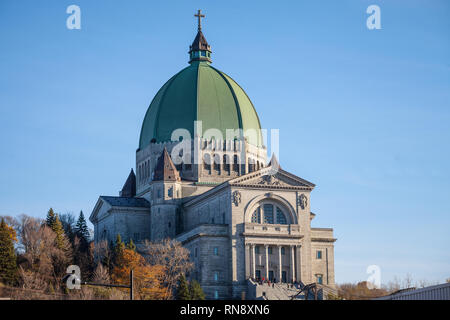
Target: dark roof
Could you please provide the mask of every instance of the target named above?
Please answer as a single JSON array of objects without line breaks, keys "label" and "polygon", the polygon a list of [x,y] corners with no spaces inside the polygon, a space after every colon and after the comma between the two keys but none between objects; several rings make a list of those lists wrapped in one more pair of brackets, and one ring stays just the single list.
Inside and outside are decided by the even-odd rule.
[{"label": "dark roof", "polygon": [[134,207],[149,208],[150,204],[147,200],[143,198],[131,197],[122,197],[104,196],[99,197],[101,198],[112,206],[119,207]]},{"label": "dark roof", "polygon": [[136,194],[136,177],[134,172],[132,168],[131,171],[120,193],[120,196],[123,197],[127,197],[131,198],[135,196]]},{"label": "dark roof", "polygon": [[157,163],[155,167],[154,176],[154,181],[181,181],[179,173],[170,157],[166,148],[164,148],[163,152],[159,158]]},{"label": "dark roof", "polygon": [[203,50],[212,52],[211,51],[211,49],[205,37],[202,32],[202,31],[199,30],[191,46],[190,47],[190,51],[199,51]]}]

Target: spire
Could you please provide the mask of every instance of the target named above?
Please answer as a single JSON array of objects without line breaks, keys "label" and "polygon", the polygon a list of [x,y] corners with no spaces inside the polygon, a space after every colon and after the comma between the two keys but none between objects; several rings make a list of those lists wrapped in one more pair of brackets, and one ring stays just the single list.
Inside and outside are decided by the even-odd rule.
[{"label": "spire", "polygon": [[130,198],[135,196],[136,194],[136,177],[134,172],[132,168],[131,171],[120,193],[120,196],[123,197],[128,197]]},{"label": "spire", "polygon": [[270,171],[269,169],[269,174],[273,175],[278,172],[281,168],[277,158],[273,152],[272,157],[269,163]]},{"label": "spire", "polygon": [[212,51],[210,47],[206,40],[206,39],[202,32],[201,19],[205,17],[205,15],[201,14],[201,10],[198,10],[198,13],[194,16],[198,18],[198,32],[190,48],[189,55],[190,53],[190,59],[189,63],[192,63],[194,61],[204,61],[208,63],[212,63],[211,56]]},{"label": "spire", "polygon": [[170,156],[166,148],[164,148],[163,152],[159,158],[155,168],[153,181],[181,181],[179,173],[170,157]]}]

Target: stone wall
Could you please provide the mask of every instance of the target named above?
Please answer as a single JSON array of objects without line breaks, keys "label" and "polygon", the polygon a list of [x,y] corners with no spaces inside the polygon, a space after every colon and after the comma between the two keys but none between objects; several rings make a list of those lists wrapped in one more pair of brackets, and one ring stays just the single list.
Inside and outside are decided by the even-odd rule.
[{"label": "stone wall", "polygon": [[106,212],[94,227],[95,233],[95,241],[98,242],[105,240],[110,241],[116,241],[117,234],[121,235],[123,241],[127,242],[132,238],[134,242],[143,241],[150,238],[150,213],[148,209],[137,208],[133,209],[125,209],[113,208]]},{"label": "stone wall", "polygon": [[[190,251],[190,257],[194,264],[194,270],[191,274],[191,278],[195,279],[199,281],[207,297],[211,299],[215,296],[215,291],[217,291],[218,297],[220,299],[228,298],[231,293],[230,273],[231,267],[229,253],[228,225],[224,225],[202,224],[193,229],[178,236],[176,239],[182,242],[185,247]],[[214,277],[217,272],[217,279]]]}]

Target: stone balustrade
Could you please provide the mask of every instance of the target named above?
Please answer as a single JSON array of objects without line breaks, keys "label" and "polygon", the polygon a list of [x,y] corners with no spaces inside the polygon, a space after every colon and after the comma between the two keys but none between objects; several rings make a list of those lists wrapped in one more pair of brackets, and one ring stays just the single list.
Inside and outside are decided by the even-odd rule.
[{"label": "stone balustrade", "polygon": [[291,236],[295,236],[300,237],[300,225],[288,225],[270,224],[266,224],[246,223],[244,229],[244,235],[251,235],[255,236],[259,235],[263,236],[270,235]]}]

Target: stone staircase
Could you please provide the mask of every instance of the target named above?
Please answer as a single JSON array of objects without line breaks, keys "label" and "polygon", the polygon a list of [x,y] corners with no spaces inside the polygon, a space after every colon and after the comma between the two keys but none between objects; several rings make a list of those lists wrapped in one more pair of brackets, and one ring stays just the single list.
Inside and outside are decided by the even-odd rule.
[{"label": "stone staircase", "polygon": [[[292,296],[296,296],[300,289],[299,287],[289,288],[288,284],[282,283],[278,283],[272,284],[271,282],[270,286],[266,283],[260,284],[255,282],[251,280],[248,280],[248,292],[249,292],[248,296],[250,299],[261,300],[291,300]],[[302,296],[295,298],[301,300],[302,300]]]},{"label": "stone staircase", "polygon": [[[295,285],[291,285],[284,283],[280,283],[270,284],[270,286],[266,283],[260,284],[251,280],[248,280],[248,298],[256,300],[305,300],[305,293],[298,294],[301,288],[299,284]],[[326,299],[327,295],[331,293],[335,295],[335,289],[327,286],[321,285],[316,285],[320,288],[320,292],[317,299],[321,300]],[[310,294],[307,300],[314,300],[314,296]]]}]

